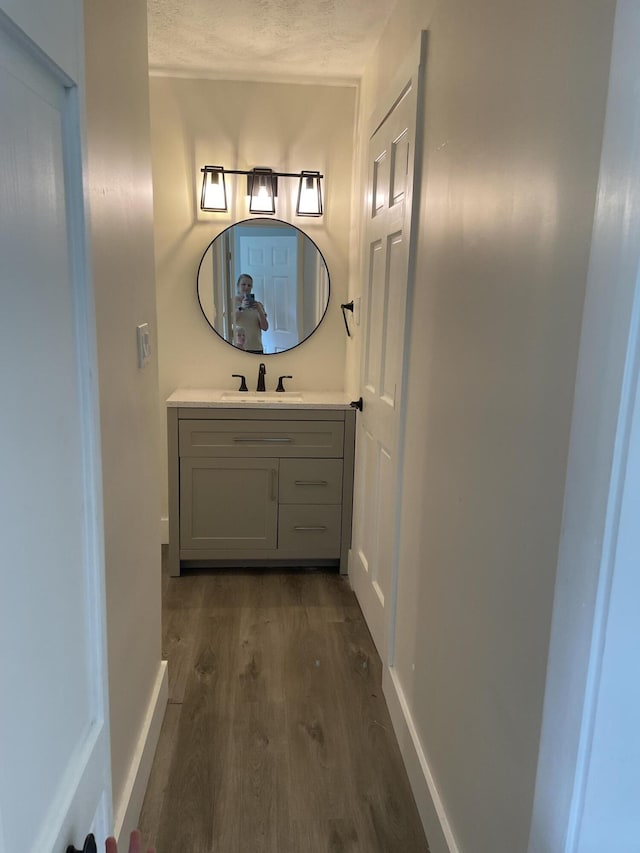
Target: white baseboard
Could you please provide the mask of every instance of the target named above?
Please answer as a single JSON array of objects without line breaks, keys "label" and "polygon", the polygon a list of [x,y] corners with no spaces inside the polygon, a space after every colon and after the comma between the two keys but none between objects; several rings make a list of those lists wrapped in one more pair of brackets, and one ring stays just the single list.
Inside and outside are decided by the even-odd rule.
[{"label": "white baseboard", "polygon": [[168,670],[167,661],[161,661],[141,731],[131,762],[123,794],[119,803],[114,804],[114,822],[115,836],[119,843],[121,838],[128,841],[129,833],[137,827],[147,787],[152,764],[156,749],[168,699]]},{"label": "white baseboard", "polygon": [[389,710],[393,726],[399,745],[423,827],[432,853],[459,853],[446,813],[415,726],[401,685],[394,667],[385,667],[383,674],[383,691]]},{"label": "white baseboard", "polygon": [[160,520],[161,544],[165,545],[169,543],[169,520],[167,516],[163,516]]}]

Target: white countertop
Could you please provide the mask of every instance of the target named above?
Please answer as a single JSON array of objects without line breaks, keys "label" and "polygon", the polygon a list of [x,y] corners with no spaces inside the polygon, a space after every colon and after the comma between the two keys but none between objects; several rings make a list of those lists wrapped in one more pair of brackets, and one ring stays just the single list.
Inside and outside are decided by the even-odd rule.
[{"label": "white countertop", "polygon": [[235,409],[240,408],[265,409],[328,409],[341,410],[350,408],[351,399],[343,391],[286,391],[282,393],[249,391],[244,393],[229,389],[201,389],[179,388],[170,395],[166,401],[168,407],[190,407]]}]

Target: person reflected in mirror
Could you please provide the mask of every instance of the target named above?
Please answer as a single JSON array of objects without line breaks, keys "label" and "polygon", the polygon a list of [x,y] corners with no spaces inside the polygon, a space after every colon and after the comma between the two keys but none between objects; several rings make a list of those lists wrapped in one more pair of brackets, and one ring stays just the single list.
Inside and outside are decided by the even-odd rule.
[{"label": "person reflected in mirror", "polygon": [[240,326],[236,326],[234,330],[234,336],[233,345],[237,348],[244,350],[246,349],[246,332],[244,328]]},{"label": "person reflected in mirror", "polygon": [[243,328],[245,332],[245,351],[258,354],[263,354],[262,332],[268,330],[269,326],[266,312],[262,303],[256,300],[252,292],[253,284],[253,278],[247,274],[240,274],[237,283],[235,325]]}]

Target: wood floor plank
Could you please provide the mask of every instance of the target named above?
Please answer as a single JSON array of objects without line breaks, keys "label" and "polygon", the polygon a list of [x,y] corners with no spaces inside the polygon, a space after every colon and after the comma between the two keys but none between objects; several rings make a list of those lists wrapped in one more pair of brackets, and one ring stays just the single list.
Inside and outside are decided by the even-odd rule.
[{"label": "wood floor plank", "polygon": [[298,853],[360,853],[364,853],[365,848],[360,845],[356,829],[353,823],[345,819],[329,820],[309,820],[294,824],[295,841],[294,848]]},{"label": "wood floor plank", "polygon": [[[363,620],[334,626],[331,636],[336,676],[337,710],[345,722],[350,760],[350,769],[352,814],[364,849],[383,850],[387,853],[428,850],[413,797],[399,751],[381,686],[379,658],[375,652],[369,633]],[[344,665],[339,667],[336,661],[342,661]]]},{"label": "wood floor plank", "polygon": [[167,853],[183,850],[192,853],[210,853],[213,849],[213,826],[217,816],[217,804],[222,795],[233,749],[233,726],[227,698],[233,661],[239,635],[238,612],[207,614],[201,622],[203,631],[194,660],[193,671],[186,690],[171,769],[170,780],[165,793],[165,807],[158,834],[158,847]]},{"label": "wood floor plank", "polygon": [[164,613],[169,672],[175,664],[174,700],[179,702],[163,728],[141,819],[145,835],[155,842],[159,853],[402,853],[429,853],[382,693],[380,662],[349,583],[336,573],[250,570],[205,571],[168,581],[165,591]]},{"label": "wood floor plank", "polygon": [[323,632],[310,624],[306,612],[297,611],[296,626],[292,625],[285,653],[285,668],[288,745],[292,816],[294,820],[302,820],[306,817],[338,818],[342,816],[344,805],[339,782],[345,770],[342,761],[344,747],[343,730],[340,719],[334,714],[335,698],[326,637]]},{"label": "wood floor plank", "polygon": [[154,761],[153,768],[147,789],[139,827],[148,846],[156,845],[159,825],[164,811],[165,795],[168,785],[175,748],[182,705],[169,703],[166,709]]},{"label": "wood floor plank", "polygon": [[183,578],[169,578],[163,594],[162,622],[163,626],[163,641],[162,645],[163,657],[170,662],[168,674],[170,702],[182,702],[188,678],[191,670],[199,621],[203,610],[202,606],[205,587],[202,578],[187,575]]}]

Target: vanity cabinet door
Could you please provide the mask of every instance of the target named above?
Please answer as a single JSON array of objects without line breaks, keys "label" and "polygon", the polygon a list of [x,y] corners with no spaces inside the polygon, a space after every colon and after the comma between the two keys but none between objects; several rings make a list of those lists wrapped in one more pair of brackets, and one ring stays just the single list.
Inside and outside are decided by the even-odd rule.
[{"label": "vanity cabinet door", "polygon": [[278,491],[278,459],[271,458],[234,459],[193,457],[180,459],[180,544],[183,549],[218,548],[243,551],[275,549],[277,545]]}]

